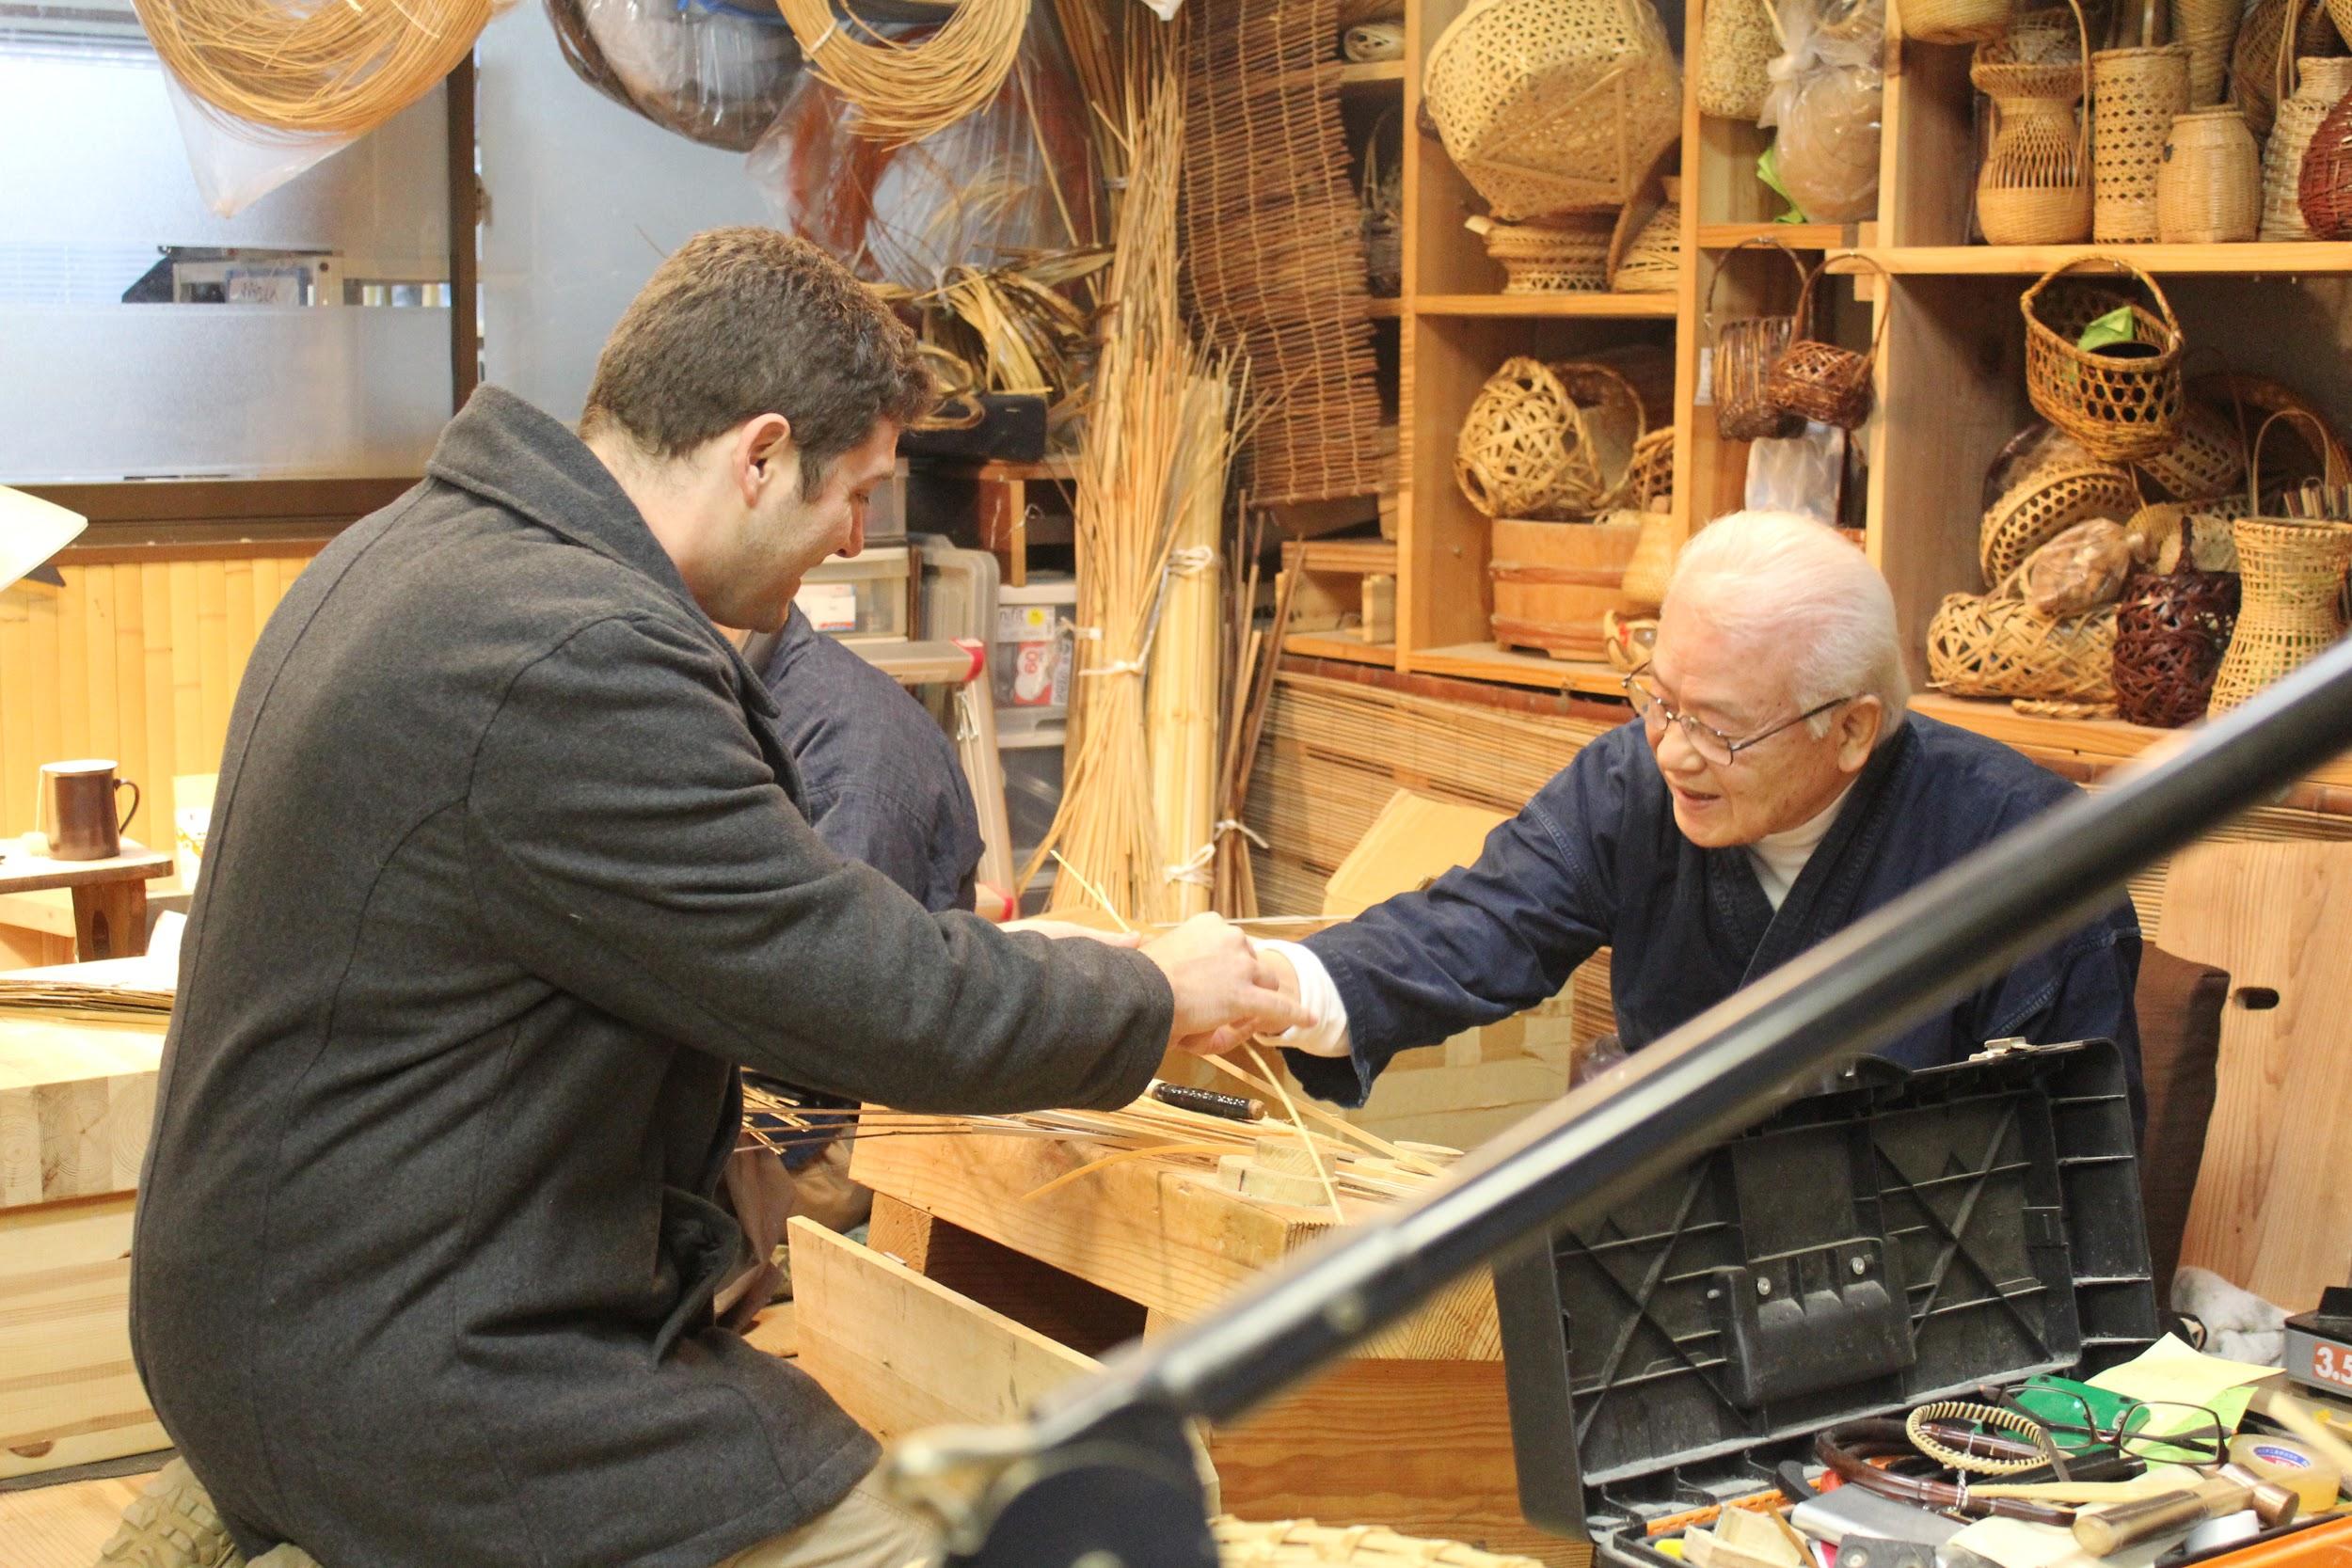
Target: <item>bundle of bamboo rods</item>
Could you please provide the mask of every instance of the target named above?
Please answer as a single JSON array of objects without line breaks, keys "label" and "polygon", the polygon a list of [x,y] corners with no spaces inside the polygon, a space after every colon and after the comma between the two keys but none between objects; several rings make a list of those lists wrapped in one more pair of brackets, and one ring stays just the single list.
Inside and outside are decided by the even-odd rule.
[{"label": "bundle of bamboo rods", "polygon": [[1232,388],[1224,380],[1201,376],[1187,389],[1180,509],[1171,535],[1169,569],[1148,674],[1147,726],[1152,771],[1152,795],[1169,889],[1161,908],[1180,919],[1210,909],[1216,842],[1222,573],[1218,546]]},{"label": "bundle of bamboo rods", "polygon": [[1297,575],[1278,573],[1277,600],[1271,626],[1261,631],[1254,624],[1265,531],[1262,517],[1254,529],[1236,532],[1234,575],[1241,586],[1232,598],[1225,634],[1224,664],[1230,674],[1225,692],[1227,725],[1219,761],[1214,868],[1214,908],[1232,920],[1250,919],[1259,913],[1248,832],[1242,821]]}]

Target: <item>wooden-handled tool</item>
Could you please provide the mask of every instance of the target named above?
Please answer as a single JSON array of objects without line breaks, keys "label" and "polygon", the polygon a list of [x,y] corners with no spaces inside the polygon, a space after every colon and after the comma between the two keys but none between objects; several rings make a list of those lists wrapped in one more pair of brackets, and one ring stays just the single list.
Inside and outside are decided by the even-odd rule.
[{"label": "wooden-handled tool", "polygon": [[2137,1501],[2077,1512],[2072,1528],[2077,1544],[2093,1556],[2107,1557],[2127,1547],[2209,1520],[2252,1508],[2266,1527],[2291,1517],[2296,1506],[2293,1494],[2227,1467],[2212,1478],[2186,1488]]}]

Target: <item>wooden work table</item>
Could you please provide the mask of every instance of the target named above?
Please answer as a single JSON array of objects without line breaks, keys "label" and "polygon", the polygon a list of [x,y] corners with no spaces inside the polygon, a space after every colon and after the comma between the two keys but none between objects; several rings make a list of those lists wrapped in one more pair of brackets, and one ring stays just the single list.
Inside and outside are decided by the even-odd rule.
[{"label": "wooden work table", "polygon": [[175,863],[171,854],[151,850],[126,837],[118,855],[102,860],[66,861],[11,851],[0,858],[0,896],[53,889],[72,891],[77,954],[84,960],[135,958],[146,952],[149,881],[172,876]]}]

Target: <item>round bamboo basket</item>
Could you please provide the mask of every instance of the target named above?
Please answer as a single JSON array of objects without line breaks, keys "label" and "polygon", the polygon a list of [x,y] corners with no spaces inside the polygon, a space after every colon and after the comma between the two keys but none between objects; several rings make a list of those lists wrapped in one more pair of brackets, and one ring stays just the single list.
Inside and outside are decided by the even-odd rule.
[{"label": "round bamboo basket", "polygon": [[1541,1568],[1532,1558],[1492,1554],[1459,1543],[1409,1537],[1381,1527],[1327,1528],[1308,1519],[1252,1524],[1222,1516],[1213,1523],[1221,1568]]},{"label": "round bamboo basket", "polygon": [[1801,292],[1808,274],[1802,261],[1775,240],[1748,240],[1718,261],[1702,320],[1712,333],[1711,379],[1718,436],[1726,440],[1787,438],[1803,428],[1803,420],[1779,409],[1768,396],[1767,383],[1772,366],[1790,340],[1795,318],[1789,315],[1768,314],[1714,322],[1712,305],[1734,253],[1753,245],[1768,245],[1783,254],[1799,277]]},{"label": "round bamboo basket", "polygon": [[2092,57],[2094,218],[2091,237],[2100,244],[2153,242],[2157,235],[2156,189],[2166,135],[2174,118],[2189,107],[2191,54],[2187,44],[2176,43],[2156,47],[2099,51]]},{"label": "round bamboo basket", "polygon": [[2123,522],[2139,511],[2138,490],[2129,471],[2114,465],[2093,463],[2040,469],[2018,483],[1983,515],[1979,529],[1979,562],[1986,583],[1999,583],[2020,568],[2035,550],[2079,523],[2095,517]]},{"label": "round bamboo basket", "polygon": [[1989,594],[1947,594],[1931,621],[1927,647],[1930,685],[1954,695],[2082,703],[2113,702],[2113,663],[2117,613],[2114,606],[2055,620],[2042,616],[2022,599],[2013,576]]},{"label": "round bamboo basket", "polygon": [[1541,223],[1510,223],[1483,219],[1470,220],[1483,238],[1487,254],[1501,265],[1506,276],[1502,294],[1532,294],[1607,291],[1613,216],[1607,213],[1595,213],[1564,217]]},{"label": "round bamboo basket", "polygon": [[1678,285],[1681,268],[1680,211],[1679,203],[1669,199],[1648,217],[1632,237],[1609,281],[1613,293],[1672,293]]},{"label": "round bamboo basket", "polygon": [[1783,47],[1772,0],[1708,0],[1704,11],[1700,55],[1694,89],[1701,114],[1753,122],[1761,115],[1770,85],[1768,67]]},{"label": "round bamboo basket", "polygon": [[1902,36],[1923,42],[1945,44],[1972,44],[1997,39],[2009,28],[2013,9],[2011,0],[1897,0],[1897,18]]},{"label": "round bamboo basket", "polygon": [[2174,39],[2189,50],[2189,107],[2207,106],[2219,102],[2244,12],[2243,0],[2172,0]]},{"label": "round bamboo basket", "polygon": [[2191,110],[2176,118],[2168,135],[2157,188],[2158,241],[2173,245],[2244,243],[2254,239],[2260,228],[2263,197],[2260,154],[2242,113],[2232,106]]},{"label": "round bamboo basket", "polygon": [[[2100,459],[2131,462],[2166,450],[2175,438],[2183,400],[2181,360],[2184,345],[2176,315],[2155,280],[2122,260],[2095,255],[2067,262],[2038,280],[2022,297],[2020,307],[2026,323],[2026,359],[2028,395],[2034,408]],[[2157,310],[2131,303],[2133,356],[2087,352],[2076,345],[2079,324],[2062,336],[2043,315],[2042,303],[2052,287],[2085,268],[2108,267],[2134,278],[2153,299]]]},{"label": "round bamboo basket", "polygon": [[2304,241],[2313,237],[2300,208],[2300,182],[2307,150],[2328,113],[2352,91],[2352,57],[2304,57],[2295,61],[2298,79],[2279,105],[2271,134],[2263,151],[2263,206],[2259,238],[2266,242]]},{"label": "round bamboo basket", "polygon": [[2267,136],[2274,122],[2279,98],[2279,62],[2282,51],[2296,56],[2332,56],[2345,54],[2344,46],[2321,0],[2254,0],[2239,25],[2229,66],[2229,99],[2243,112],[2248,128],[2257,139]]},{"label": "round bamboo basket", "polygon": [[2352,240],[2352,98],[2347,98],[2329,111],[2313,133],[2306,150],[2298,176],[2298,206],[2312,238],[2326,241]]},{"label": "round bamboo basket", "polygon": [[1473,400],[1457,437],[1454,470],[1457,483],[1471,503],[1490,517],[1540,518],[1593,515],[1610,507],[1623,492],[1636,445],[1646,431],[1639,395],[1623,375],[1604,365],[1582,361],[1549,365],[1529,356],[1514,356],[1503,363]]},{"label": "round bamboo basket", "polygon": [[2120,717],[2137,724],[2177,729],[2205,716],[2217,673],[2239,612],[2241,579],[2235,573],[2198,570],[2184,546],[2178,566],[2171,573],[2139,571],[2127,579],[2118,608],[2112,682]]},{"label": "round bamboo basket", "polygon": [[1648,0],[1475,0],[1430,47],[1422,95],[1449,155],[1499,217],[1512,221],[1549,213],[1623,204],[1680,133],[1681,74],[1660,18]]},{"label": "round bamboo basket", "polygon": [[1670,426],[1653,429],[1635,444],[1629,468],[1625,489],[1625,503],[1629,509],[1641,512],[1662,512],[1671,510],[1674,489],[1674,432]]},{"label": "round bamboo basket", "polygon": [[2235,422],[2206,404],[2192,402],[2185,404],[2173,445],[2135,464],[2171,497],[2185,501],[2201,501],[2229,494],[2240,484],[2246,474],[2245,443]]}]

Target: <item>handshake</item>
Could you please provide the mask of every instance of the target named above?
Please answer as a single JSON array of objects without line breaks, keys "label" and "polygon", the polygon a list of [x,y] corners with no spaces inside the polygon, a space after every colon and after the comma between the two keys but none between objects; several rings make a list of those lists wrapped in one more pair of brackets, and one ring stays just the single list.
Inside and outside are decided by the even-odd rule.
[{"label": "handshake", "polygon": [[1133,935],[1115,936],[1051,919],[1016,922],[1009,927],[1070,938],[1088,938],[1136,948],[1160,970],[1174,994],[1170,1045],[1202,1055],[1220,1055],[1255,1037],[1275,1035],[1313,1021],[1300,1002],[1296,975],[1287,959],[1261,950],[1238,928],[1216,914],[1200,914],[1160,935],[1143,941]]}]

